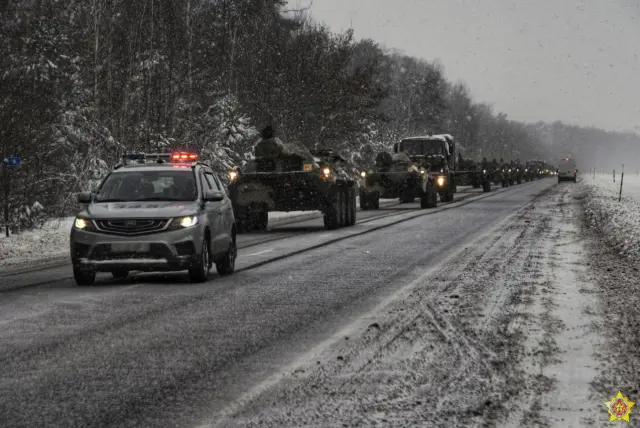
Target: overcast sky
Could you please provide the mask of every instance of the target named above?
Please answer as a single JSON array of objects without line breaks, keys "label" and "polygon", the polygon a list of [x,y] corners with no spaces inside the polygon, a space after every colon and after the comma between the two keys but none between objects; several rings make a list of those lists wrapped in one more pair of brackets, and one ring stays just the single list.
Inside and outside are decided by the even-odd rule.
[{"label": "overcast sky", "polygon": [[[356,38],[371,38],[387,47],[399,49],[407,54],[429,60],[439,59],[443,63],[447,78],[452,81],[461,80],[467,83],[475,99],[493,104],[496,109],[507,113],[509,118],[522,121],[554,120],[614,130],[640,130],[640,0],[312,0],[311,13],[315,19],[326,24],[336,32],[353,27]],[[290,0],[290,6],[308,6],[311,0]]]}]

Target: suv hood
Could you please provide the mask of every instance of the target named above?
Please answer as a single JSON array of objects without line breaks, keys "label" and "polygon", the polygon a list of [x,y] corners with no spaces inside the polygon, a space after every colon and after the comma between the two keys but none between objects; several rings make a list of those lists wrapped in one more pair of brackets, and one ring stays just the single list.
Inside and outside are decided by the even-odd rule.
[{"label": "suv hood", "polygon": [[179,217],[192,215],[198,211],[198,203],[194,201],[189,201],[179,202],[173,201],[169,202],[163,201],[147,201],[143,202],[123,202],[93,203],[85,207],[78,215],[96,219],[137,218],[160,218]]}]

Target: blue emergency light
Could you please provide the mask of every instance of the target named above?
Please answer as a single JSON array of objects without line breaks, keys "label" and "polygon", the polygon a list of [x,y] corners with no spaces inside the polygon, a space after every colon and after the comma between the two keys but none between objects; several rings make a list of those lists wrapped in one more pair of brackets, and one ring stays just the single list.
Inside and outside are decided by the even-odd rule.
[{"label": "blue emergency light", "polygon": [[146,155],[143,153],[133,153],[131,154],[126,154],[124,157],[127,159],[134,160],[138,160],[145,159]]},{"label": "blue emergency light", "polygon": [[21,162],[21,159],[18,157],[11,156],[6,159],[6,162],[7,166],[20,166]]}]

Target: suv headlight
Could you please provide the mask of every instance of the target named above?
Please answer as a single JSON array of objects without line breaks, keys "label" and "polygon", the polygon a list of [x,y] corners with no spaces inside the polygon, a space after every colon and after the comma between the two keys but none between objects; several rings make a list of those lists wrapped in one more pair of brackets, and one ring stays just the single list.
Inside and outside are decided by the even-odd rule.
[{"label": "suv headlight", "polygon": [[363,170],[360,174],[362,178],[363,176],[363,179],[366,175],[366,172],[364,171]]},{"label": "suv headlight", "polygon": [[176,218],[173,218],[169,227],[169,230],[178,230],[193,227],[199,223],[198,216],[188,216]]},{"label": "suv headlight", "polygon": [[97,230],[95,228],[92,220],[80,217],[76,217],[74,223],[74,228],[78,230],[87,231],[93,231]]}]

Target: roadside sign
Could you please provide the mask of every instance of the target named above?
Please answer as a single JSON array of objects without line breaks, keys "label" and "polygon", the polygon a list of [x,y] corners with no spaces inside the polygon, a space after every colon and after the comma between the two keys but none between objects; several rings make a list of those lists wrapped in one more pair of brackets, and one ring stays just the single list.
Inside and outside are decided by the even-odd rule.
[{"label": "roadside sign", "polygon": [[21,163],[21,158],[17,157],[9,157],[5,159],[5,162],[7,166],[19,166]]}]

